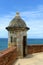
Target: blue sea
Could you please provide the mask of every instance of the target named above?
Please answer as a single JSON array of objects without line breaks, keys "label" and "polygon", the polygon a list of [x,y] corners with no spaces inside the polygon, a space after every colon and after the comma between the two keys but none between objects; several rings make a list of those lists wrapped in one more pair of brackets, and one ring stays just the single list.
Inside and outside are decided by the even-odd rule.
[{"label": "blue sea", "polygon": [[[7,49],[8,47],[8,39],[6,38],[0,38],[0,51],[3,50]],[[39,44],[43,44],[43,39],[27,39],[27,45],[34,45]]]}]

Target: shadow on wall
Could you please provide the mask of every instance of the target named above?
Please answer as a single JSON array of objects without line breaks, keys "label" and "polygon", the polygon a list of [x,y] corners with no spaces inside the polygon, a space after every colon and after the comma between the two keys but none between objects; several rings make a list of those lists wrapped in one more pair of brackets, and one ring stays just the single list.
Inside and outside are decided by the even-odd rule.
[{"label": "shadow on wall", "polygon": [[25,57],[22,59],[26,59],[34,57],[34,55],[30,54]]}]

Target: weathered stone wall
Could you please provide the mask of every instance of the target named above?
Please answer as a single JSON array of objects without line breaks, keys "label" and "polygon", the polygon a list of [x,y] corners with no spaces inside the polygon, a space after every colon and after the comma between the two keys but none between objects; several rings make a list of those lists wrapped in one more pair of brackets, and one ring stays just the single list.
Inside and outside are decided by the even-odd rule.
[{"label": "weathered stone wall", "polygon": [[27,53],[30,54],[34,53],[43,52],[43,45],[28,45],[27,48]]},{"label": "weathered stone wall", "polygon": [[[23,36],[27,36],[27,31],[26,30],[24,31],[20,30],[16,31],[18,30],[14,31],[9,31],[8,34],[8,47],[17,46],[17,49],[19,57],[23,57]],[[13,37],[13,41],[11,43],[11,35]],[[16,39],[15,40],[15,38],[16,38]],[[15,43],[15,41],[16,41],[16,42]]]},{"label": "weathered stone wall", "polygon": [[16,47],[11,48],[13,47],[9,48],[1,52],[0,53],[0,65],[12,65],[13,61],[14,63],[17,57],[17,52]]}]

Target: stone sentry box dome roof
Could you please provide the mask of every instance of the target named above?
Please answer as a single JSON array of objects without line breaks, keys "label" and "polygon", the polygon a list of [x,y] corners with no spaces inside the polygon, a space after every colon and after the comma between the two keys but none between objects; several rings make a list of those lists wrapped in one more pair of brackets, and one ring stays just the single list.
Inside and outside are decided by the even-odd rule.
[{"label": "stone sentry box dome roof", "polygon": [[17,12],[15,18],[12,18],[14,19],[10,22],[8,27],[5,28],[8,30],[9,30],[13,28],[14,29],[19,29],[17,28],[21,29],[19,28],[24,28],[28,30],[29,29],[26,25],[23,19],[21,19],[19,12]]}]

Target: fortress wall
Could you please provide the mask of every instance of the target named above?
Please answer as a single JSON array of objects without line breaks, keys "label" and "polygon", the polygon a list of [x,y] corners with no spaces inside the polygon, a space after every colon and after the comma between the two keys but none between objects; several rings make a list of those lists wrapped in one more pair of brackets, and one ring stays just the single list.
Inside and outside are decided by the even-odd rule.
[{"label": "fortress wall", "polygon": [[34,53],[43,52],[43,45],[28,45],[27,48],[27,53],[30,54]]},{"label": "fortress wall", "polygon": [[15,63],[15,61],[17,58],[17,52],[16,47],[13,47],[9,48],[1,52],[0,53],[0,65],[11,65],[14,61]]}]

